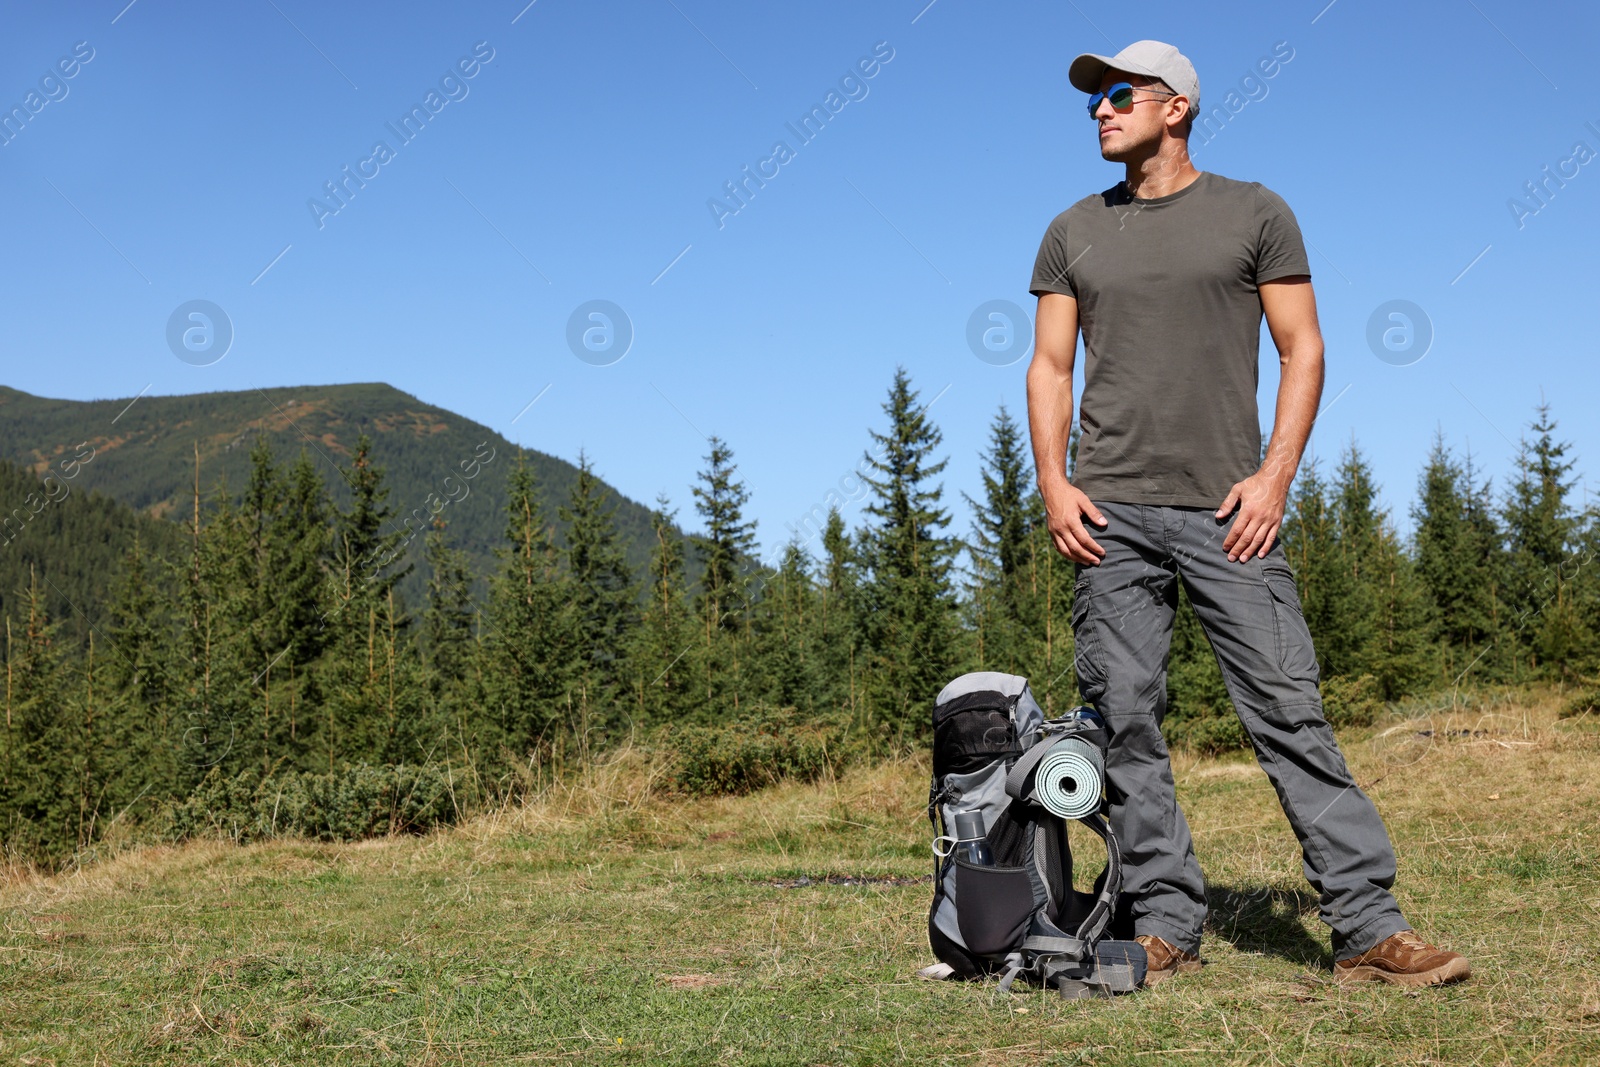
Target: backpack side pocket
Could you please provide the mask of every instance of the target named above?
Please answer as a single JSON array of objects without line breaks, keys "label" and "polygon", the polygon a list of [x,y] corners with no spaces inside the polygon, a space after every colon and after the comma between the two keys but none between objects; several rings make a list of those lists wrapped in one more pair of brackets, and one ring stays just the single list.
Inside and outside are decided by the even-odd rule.
[{"label": "backpack side pocket", "polygon": [[976,866],[958,857],[955,871],[957,920],[963,942],[972,953],[983,955],[1001,955],[1018,949],[1025,935],[1035,908],[1034,891],[1027,867]]}]

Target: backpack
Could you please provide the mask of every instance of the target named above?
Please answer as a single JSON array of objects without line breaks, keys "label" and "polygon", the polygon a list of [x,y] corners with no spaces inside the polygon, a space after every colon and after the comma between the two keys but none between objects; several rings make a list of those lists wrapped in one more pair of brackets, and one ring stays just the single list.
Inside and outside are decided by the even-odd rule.
[{"label": "backpack", "polygon": [[[1092,782],[1071,782],[1077,789],[1093,789],[1087,813],[1071,820],[1046,809],[1040,794],[1056,782],[1037,782],[1039,765],[1063,739],[1078,738],[1077,750],[1097,754],[1102,769],[1109,733],[1092,708],[1079,707],[1060,719],[1046,720],[1024,677],[998,672],[975,672],[958,676],[939,693],[933,709],[933,772],[927,812],[935,835],[934,893],[928,924],[930,946],[943,966],[924,971],[925,976],[975,979],[1000,972],[1002,991],[1008,991],[1017,977],[1072,998],[1128,993],[1142,986],[1148,962],[1142,945],[1105,938],[1121,887],[1121,862],[1116,838],[1104,816],[1100,770]],[[1073,888],[1068,822],[1087,826],[1107,847],[1107,864],[1089,894]],[[980,812],[993,866],[975,865],[956,852],[954,830],[957,814]]]}]

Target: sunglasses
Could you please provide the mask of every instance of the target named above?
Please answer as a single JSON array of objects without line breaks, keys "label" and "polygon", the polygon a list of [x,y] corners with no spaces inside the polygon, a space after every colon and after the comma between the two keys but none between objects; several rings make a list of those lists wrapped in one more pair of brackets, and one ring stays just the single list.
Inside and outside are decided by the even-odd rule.
[{"label": "sunglasses", "polygon": [[1112,84],[1106,91],[1094,93],[1089,99],[1087,107],[1089,116],[1093,119],[1102,100],[1108,100],[1115,111],[1128,112],[1137,101],[1133,98],[1135,89],[1168,97],[1180,95],[1174,92],[1165,92],[1144,87],[1137,87],[1125,82]]}]

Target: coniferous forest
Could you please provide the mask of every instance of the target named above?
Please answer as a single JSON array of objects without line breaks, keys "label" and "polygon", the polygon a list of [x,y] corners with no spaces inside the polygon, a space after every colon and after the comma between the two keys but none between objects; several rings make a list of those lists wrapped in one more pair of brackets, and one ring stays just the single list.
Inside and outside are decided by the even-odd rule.
[{"label": "coniferous forest", "polygon": [[[673,501],[657,498],[647,566],[632,565],[609,492],[585,459],[565,494],[550,494],[523,457],[480,454],[461,460],[458,487],[486,463],[506,464],[502,534],[488,576],[451,534],[448,478],[419,523],[396,513],[379,449],[363,434],[331,493],[320,457],[279,454],[257,438],[244,484],[195,484],[185,512],[154,520],[94,494],[57,503],[48,475],[0,464],[4,493],[5,723],[0,745],[0,830],[10,860],[59,867],[129,832],[170,838],[215,831],[241,839],[287,831],[334,839],[447,823],[482,805],[516,799],[627,744],[662,753],[683,789],[732,790],[854,759],[904,752],[924,742],[931,699],[954,674],[983,668],[1026,674],[1050,714],[1076,703],[1071,625],[1074,567],[1051,546],[1024,425],[1002,407],[992,420],[969,532],[951,528],[940,434],[904,370],[896,372],[863,465],[868,497],[853,530],[835,507],[816,546],[792,541],[771,566],[759,564],[732,445],[714,437],[684,501],[700,530],[683,543]],[[1512,469],[1492,477],[1440,433],[1419,472],[1403,541],[1355,440],[1336,459],[1302,464],[1281,533],[1321,661],[1325,709],[1336,728],[1371,724],[1391,702],[1483,684],[1558,681],[1592,704],[1600,665],[1600,509],[1580,502],[1575,461],[1547,405],[1535,409]],[[1173,744],[1215,752],[1246,745],[1205,638],[1187,604],[1180,602],[1168,671],[1167,736]]]}]

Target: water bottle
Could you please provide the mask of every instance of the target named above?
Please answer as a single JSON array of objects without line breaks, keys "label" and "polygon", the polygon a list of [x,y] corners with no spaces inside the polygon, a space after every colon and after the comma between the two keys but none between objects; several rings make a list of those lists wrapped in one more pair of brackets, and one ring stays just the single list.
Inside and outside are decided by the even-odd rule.
[{"label": "water bottle", "polygon": [[957,855],[963,858],[970,864],[978,866],[994,866],[993,854],[985,839],[986,829],[981,811],[959,812],[954,817]]}]

